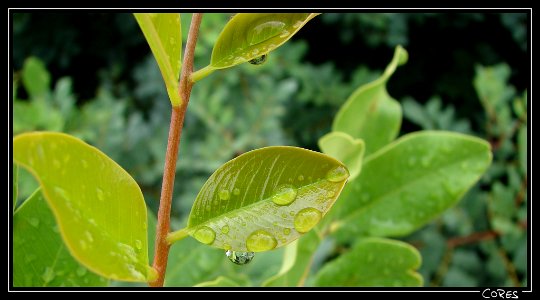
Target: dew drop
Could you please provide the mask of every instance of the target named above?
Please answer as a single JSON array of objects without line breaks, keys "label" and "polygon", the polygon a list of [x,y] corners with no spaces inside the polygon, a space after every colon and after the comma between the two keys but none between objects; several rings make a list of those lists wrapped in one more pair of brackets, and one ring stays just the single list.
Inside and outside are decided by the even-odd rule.
[{"label": "dew drop", "polygon": [[220,190],[218,194],[219,194],[219,198],[224,201],[229,200],[230,198],[230,194],[229,190]]},{"label": "dew drop", "polygon": [[295,214],[295,212],[294,211],[290,211],[289,214],[290,216],[294,216]]},{"label": "dew drop", "polygon": [[264,54],[248,61],[250,64],[255,65],[259,65],[264,64],[267,60],[268,54]]},{"label": "dew drop", "polygon": [[273,224],[273,226],[278,226],[278,222],[276,221],[274,221]]},{"label": "dew drop", "polygon": [[200,242],[208,245],[213,243],[215,239],[215,231],[210,228],[206,226],[203,226],[194,233],[194,237]]},{"label": "dew drop", "polygon": [[32,218],[28,219],[28,221],[29,222],[31,226],[36,227],[38,227],[40,222],[41,221],[37,218]]},{"label": "dew drop", "polygon": [[298,181],[303,181],[304,180],[304,176],[303,175],[299,175],[298,177]]},{"label": "dew drop", "polygon": [[294,189],[292,185],[280,185],[276,190],[275,194],[271,198],[274,203],[281,206],[290,204],[295,200],[297,193],[296,189]]},{"label": "dew drop", "polygon": [[289,235],[290,233],[290,228],[284,228],[283,231],[284,236],[285,235]]},{"label": "dew drop", "polygon": [[171,45],[175,45],[176,43],[175,39],[172,37],[169,38],[169,42]]},{"label": "dew drop", "polygon": [[221,231],[223,234],[227,234],[228,233],[230,229],[228,225],[224,225],[221,229]]},{"label": "dew drop", "polygon": [[103,190],[101,188],[97,188],[96,190],[97,196],[99,201],[103,202],[105,200],[105,196]]},{"label": "dew drop", "polygon": [[326,195],[328,198],[331,198],[335,196],[335,192],[333,191],[328,191]]},{"label": "dew drop", "polygon": [[135,241],[135,245],[136,249],[140,251],[141,249],[142,251],[142,244],[141,240],[136,239]]},{"label": "dew drop", "polygon": [[339,166],[327,172],[326,177],[327,180],[331,182],[341,182],[349,177],[349,173],[347,169],[343,166]]},{"label": "dew drop", "polygon": [[240,195],[240,189],[238,188],[234,188],[233,191],[233,195],[237,196]]},{"label": "dew drop", "polygon": [[321,212],[314,208],[305,208],[300,210],[295,217],[294,222],[294,226],[297,231],[301,233],[305,233],[312,229],[320,220],[322,216]]},{"label": "dew drop", "polygon": [[254,257],[254,252],[239,252],[235,251],[227,250],[226,255],[230,261],[236,264],[240,265],[244,265],[250,262]]},{"label": "dew drop", "polygon": [[264,230],[257,230],[249,235],[246,241],[246,245],[248,250],[254,252],[260,252],[270,250],[275,248],[277,244],[275,237],[271,235],[271,234]]},{"label": "dew drop", "polygon": [[85,235],[88,241],[91,243],[94,241],[92,234],[88,231],[85,231]]},{"label": "dew drop", "polygon": [[48,283],[55,279],[55,274],[54,270],[50,267],[46,267],[46,268],[44,272],[41,277],[45,283]]}]

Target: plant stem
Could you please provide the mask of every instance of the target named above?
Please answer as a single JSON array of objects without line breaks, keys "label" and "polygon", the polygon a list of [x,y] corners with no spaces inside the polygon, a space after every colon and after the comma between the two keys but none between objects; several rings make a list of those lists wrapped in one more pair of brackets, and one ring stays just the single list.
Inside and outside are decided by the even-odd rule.
[{"label": "plant stem", "polygon": [[203,68],[192,73],[190,77],[190,81],[194,82],[193,83],[198,81],[209,75],[215,71],[215,69],[213,69],[210,65]]},{"label": "plant stem", "polygon": [[187,228],[185,228],[169,233],[167,236],[167,242],[171,245],[176,242],[188,236],[188,232]]},{"label": "plant stem", "polygon": [[166,154],[161,194],[157,222],[155,249],[153,267],[157,271],[158,275],[156,280],[148,283],[153,287],[162,287],[164,282],[169,250],[170,246],[166,239],[170,229],[170,215],[176,168],[179,144],[182,131],[185,113],[188,105],[193,84],[189,79],[193,69],[194,51],[198,35],[199,28],[203,14],[194,13],[192,18],[187,41],[182,69],[179,84],[179,91],[181,102],[179,106],[173,106],[172,110]]}]

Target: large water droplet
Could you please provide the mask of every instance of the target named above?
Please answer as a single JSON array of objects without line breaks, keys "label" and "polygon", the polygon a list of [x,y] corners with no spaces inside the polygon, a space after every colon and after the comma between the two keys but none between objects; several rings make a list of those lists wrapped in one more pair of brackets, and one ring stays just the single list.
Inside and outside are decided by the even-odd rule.
[{"label": "large water droplet", "polygon": [[240,195],[240,189],[238,188],[234,188],[233,191],[233,195],[237,196]]},{"label": "large water droplet", "polygon": [[267,60],[268,54],[264,54],[248,61],[250,64],[255,65],[260,65],[266,62]]},{"label": "large water droplet", "polygon": [[29,222],[31,226],[36,227],[38,227],[40,222],[41,221],[37,218],[32,218],[28,219],[28,221]]},{"label": "large water droplet", "polygon": [[244,265],[250,262],[254,257],[254,252],[239,252],[228,250],[227,249],[226,254],[226,255],[229,259],[232,262],[239,265]]},{"label": "large water droplet", "polygon": [[220,199],[224,201],[230,199],[230,194],[229,190],[220,190],[218,194]]},{"label": "large water droplet", "polygon": [[292,203],[295,200],[297,193],[296,189],[291,185],[282,185],[277,188],[276,191],[275,195],[271,198],[274,203],[278,205],[288,205]]},{"label": "large water droplet", "polygon": [[210,228],[206,226],[203,226],[195,232],[193,236],[200,242],[208,245],[213,243],[215,239],[215,231]]},{"label": "large water droplet", "polygon": [[299,211],[294,220],[294,226],[297,231],[301,233],[307,232],[313,228],[320,220],[322,216],[321,212],[314,208],[305,208]]},{"label": "large water droplet", "polygon": [[46,268],[44,272],[41,277],[45,283],[49,283],[50,282],[55,278],[55,274],[54,270],[50,267],[46,267]]},{"label": "large water droplet", "polygon": [[254,252],[260,252],[270,250],[275,248],[277,244],[277,241],[273,235],[264,230],[258,230],[250,234],[247,239],[246,244],[248,250]]},{"label": "large water droplet", "polygon": [[228,233],[230,229],[228,225],[224,225],[221,229],[221,231],[223,234],[227,234]]},{"label": "large water droplet", "polygon": [[339,166],[327,172],[326,177],[327,180],[331,182],[341,182],[349,177],[349,173],[347,169],[343,166]]}]

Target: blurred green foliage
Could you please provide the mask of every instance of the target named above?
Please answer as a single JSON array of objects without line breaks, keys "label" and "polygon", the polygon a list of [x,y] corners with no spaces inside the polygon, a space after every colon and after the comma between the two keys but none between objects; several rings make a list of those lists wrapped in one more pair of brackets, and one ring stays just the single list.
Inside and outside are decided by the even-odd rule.
[{"label": "blurred green foliage", "polygon": [[[177,170],[173,208],[173,229],[181,228],[200,188],[212,172],[223,163],[244,152],[267,145],[294,145],[317,150],[317,139],[328,132],[336,111],[357,87],[379,77],[396,44],[405,44],[410,55],[409,62],[398,70],[387,89],[403,106],[404,119],[401,134],[421,129],[443,129],[475,135],[492,142],[494,161],[487,173],[456,207],[448,210],[441,218],[404,239],[421,251],[423,261],[420,270],[426,286],[523,286],[527,284],[527,95],[525,91],[529,81],[527,50],[527,15],[523,13],[327,13],[313,20],[289,42],[269,55],[268,61],[260,66],[244,65],[212,74],[194,87],[186,118]],[[133,17],[127,13],[56,14],[51,13],[14,13],[13,18],[13,134],[34,130],[62,131],[79,137],[102,150],[130,173],[141,186],[149,207],[155,211],[159,196],[166,144],[170,106],[159,70]],[[233,279],[241,285],[259,285],[279,271],[284,250],[258,254],[252,263],[244,267],[231,264],[222,252],[188,239],[172,247],[167,278],[169,285],[191,285],[213,281],[220,276]],[[209,13],[204,16],[195,58],[195,69],[208,65],[213,44],[230,14]],[[338,257],[347,246],[326,238],[315,254],[311,272],[306,281],[307,286],[314,283],[316,273],[326,261]],[[22,168],[19,172],[19,200],[25,199],[38,185]],[[190,20],[189,14],[182,14],[182,27],[186,38]]]}]

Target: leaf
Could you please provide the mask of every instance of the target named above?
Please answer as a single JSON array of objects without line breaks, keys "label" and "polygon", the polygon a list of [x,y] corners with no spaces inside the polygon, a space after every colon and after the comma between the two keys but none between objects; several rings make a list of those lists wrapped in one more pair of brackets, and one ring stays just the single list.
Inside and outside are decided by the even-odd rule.
[{"label": "leaf", "polygon": [[496,114],[496,111],[505,106],[515,93],[515,88],[506,84],[511,74],[511,70],[509,66],[505,64],[499,64],[491,67],[485,67],[477,65],[475,68],[475,76],[473,82],[474,86],[482,104],[490,116]]},{"label": "leaf", "polygon": [[13,157],[16,162],[30,171],[40,183],[43,193],[57,220],[62,237],[72,255],[81,263],[94,272],[107,278],[128,281],[146,281],[148,271],[146,206],[140,189],[131,176],[117,164],[100,151],[76,138],[62,133],[35,132],[17,135],[13,141]]},{"label": "leaf", "polygon": [[25,60],[22,72],[22,78],[24,86],[27,92],[30,96],[32,98],[44,97],[49,91],[50,79],[50,75],[42,61],[34,57],[30,57]]},{"label": "leaf", "polygon": [[203,282],[196,285],[193,287],[239,287],[240,285],[236,282],[228,278],[221,276],[212,281],[204,282]]},{"label": "leaf", "polygon": [[491,163],[491,153],[489,144],[483,140],[462,134],[440,131],[422,131],[404,136],[371,156],[364,161],[362,173],[344,189],[339,206],[335,208],[339,212],[341,224],[340,228],[345,236],[354,236],[360,233],[376,236],[402,236],[410,233],[430,221],[457,202],[480,177]]},{"label": "leaf", "polygon": [[405,64],[408,58],[406,50],[399,45],[395,50],[394,56],[392,60],[381,77],[374,81],[365,85],[360,86],[348,99],[342,106],[335,117],[332,127],[332,131],[338,131],[346,133],[356,139],[363,139],[366,145],[366,156],[368,156],[396,138],[400,128],[402,115],[401,108],[398,102],[389,95],[386,89],[386,83],[395,71],[397,66]]},{"label": "leaf", "polygon": [[304,236],[286,246],[283,263],[279,273],[270,278],[263,283],[263,286],[279,286],[283,287],[298,286],[302,286],[309,272],[315,252],[320,244],[320,238],[314,230],[312,230]]},{"label": "leaf", "polygon": [[219,36],[214,46],[212,53],[210,67],[213,69],[219,69],[228,68],[256,58],[268,53],[279,47],[292,37],[297,32],[310,20],[319,14],[314,13],[238,13],[228,22]]},{"label": "leaf", "polygon": [[39,188],[21,206],[15,213],[13,219],[13,285],[17,287],[69,286],[107,286],[107,280],[89,271],[72,257],[62,240],[52,212],[46,203]]},{"label": "leaf", "polygon": [[186,230],[191,235],[201,242],[219,248],[240,251],[260,252],[274,249],[290,243],[314,227],[332,206],[343,187],[349,174],[345,166],[338,161],[321,153],[295,147],[275,146],[250,151],[226,163],[213,173],[201,189],[192,208]]},{"label": "leaf", "polygon": [[421,275],[416,272],[421,263],[421,256],[415,248],[408,244],[400,241],[378,238],[366,238],[357,243],[350,251],[344,254],[324,265],[322,269],[317,273],[315,281],[315,286],[392,286],[396,287],[411,286],[423,286],[423,280]]},{"label": "leaf", "polygon": [[178,84],[182,62],[181,61],[182,41],[180,13],[133,13],[148,43],[161,71],[172,106],[179,106],[182,101],[178,92]]},{"label": "leaf", "polygon": [[527,141],[527,126],[523,126],[519,129],[517,138],[518,144],[518,151],[519,165],[523,173],[523,174],[527,174],[527,166],[528,168],[527,157],[528,150]]},{"label": "leaf", "polygon": [[12,211],[15,211],[16,203],[17,205],[18,191],[18,165],[16,164],[12,164],[12,173],[13,179],[12,188],[13,200],[13,204]]},{"label": "leaf", "polygon": [[321,148],[322,152],[335,158],[345,164],[350,172],[350,176],[349,180],[352,180],[360,174],[361,170],[365,147],[364,141],[360,139],[355,139],[346,133],[340,132],[330,132],[319,139],[319,147]]}]

